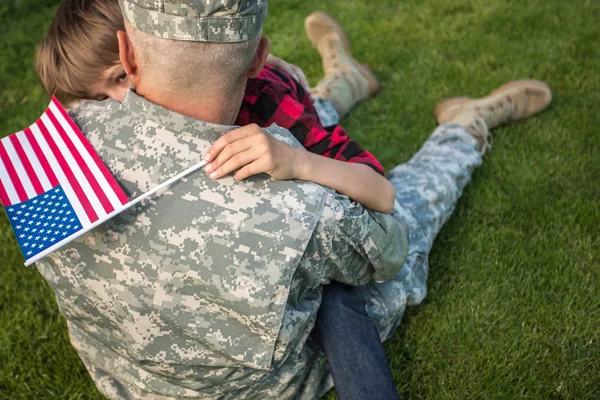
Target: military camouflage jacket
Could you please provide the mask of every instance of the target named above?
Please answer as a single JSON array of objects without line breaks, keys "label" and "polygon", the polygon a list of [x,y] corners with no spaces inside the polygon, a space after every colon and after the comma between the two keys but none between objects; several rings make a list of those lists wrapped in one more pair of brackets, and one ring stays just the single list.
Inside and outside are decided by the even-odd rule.
[{"label": "military camouflage jacket", "polygon": [[[407,252],[406,233],[392,216],[370,212],[346,197],[309,182],[276,181],[263,174],[239,183],[230,177],[214,181],[200,170],[37,263],[39,270],[52,287],[67,323],[71,340],[100,391],[109,398],[176,399],[315,398],[332,386],[324,356],[315,349],[309,337],[321,299],[322,285],[334,280],[356,285],[389,279],[400,270]],[[198,162],[214,140],[233,127],[208,124],[169,111],[150,102],[130,91],[122,105],[114,101],[84,102],[70,113],[131,199]],[[292,145],[300,146],[289,132],[273,125],[267,132]]]}]

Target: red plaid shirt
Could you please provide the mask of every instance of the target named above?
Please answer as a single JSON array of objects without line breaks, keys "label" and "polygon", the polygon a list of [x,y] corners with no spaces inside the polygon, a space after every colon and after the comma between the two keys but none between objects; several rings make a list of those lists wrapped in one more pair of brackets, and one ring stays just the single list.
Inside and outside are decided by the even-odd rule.
[{"label": "red plaid shirt", "polygon": [[344,128],[338,125],[325,129],[319,120],[311,99],[297,83],[287,74],[267,64],[262,72],[257,78],[248,80],[246,91],[235,125],[243,126],[254,123],[262,127],[267,127],[274,123],[289,130],[308,151],[341,161],[366,164],[382,175],[385,171],[379,161],[370,153],[362,149],[359,144],[349,138]]}]

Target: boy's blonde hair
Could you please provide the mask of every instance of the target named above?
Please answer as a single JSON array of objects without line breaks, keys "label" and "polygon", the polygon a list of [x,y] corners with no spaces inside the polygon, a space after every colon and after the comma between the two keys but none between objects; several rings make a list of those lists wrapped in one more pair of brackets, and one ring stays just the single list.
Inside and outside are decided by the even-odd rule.
[{"label": "boy's blonde hair", "polygon": [[58,8],[54,19],[45,38],[37,49],[36,58],[36,67],[37,73],[48,96],[55,95],[65,106],[77,100],[90,98],[89,89],[99,78],[102,70],[119,63],[119,51],[116,31],[125,29],[123,17],[117,0],[63,0]]}]

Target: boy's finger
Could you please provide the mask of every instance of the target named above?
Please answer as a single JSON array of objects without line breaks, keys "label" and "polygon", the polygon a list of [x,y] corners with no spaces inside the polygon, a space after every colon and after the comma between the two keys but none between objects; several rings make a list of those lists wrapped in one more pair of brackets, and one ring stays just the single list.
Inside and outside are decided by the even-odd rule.
[{"label": "boy's finger", "polygon": [[249,149],[241,153],[235,155],[225,162],[222,166],[210,173],[210,179],[218,179],[226,175],[255,161],[258,157],[258,151],[255,149]]},{"label": "boy's finger", "polygon": [[228,160],[236,155],[245,151],[252,147],[253,142],[250,137],[243,137],[243,138],[228,144],[219,152],[214,159],[203,168],[205,172],[209,173],[215,170],[228,161]]},{"label": "boy's finger", "polygon": [[209,162],[215,158],[227,145],[232,143],[243,138],[256,134],[260,132],[260,128],[255,124],[251,124],[240,128],[235,129],[225,134],[218,139],[209,149],[206,153],[204,157],[205,161]]},{"label": "boy's finger", "polygon": [[260,173],[265,172],[264,168],[261,168],[261,164],[259,161],[255,161],[240,169],[233,177],[237,180],[243,180],[249,177]]}]

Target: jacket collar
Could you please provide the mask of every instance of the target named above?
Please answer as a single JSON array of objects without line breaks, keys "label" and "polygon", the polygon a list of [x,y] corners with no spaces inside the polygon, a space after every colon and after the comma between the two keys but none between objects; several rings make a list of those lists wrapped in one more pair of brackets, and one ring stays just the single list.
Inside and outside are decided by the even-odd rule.
[{"label": "jacket collar", "polygon": [[192,135],[212,143],[225,133],[237,128],[236,126],[215,124],[202,121],[171,111],[152,102],[139,95],[131,88],[122,102],[122,106],[130,110],[135,116],[155,122],[160,126],[176,132],[184,132]]}]

